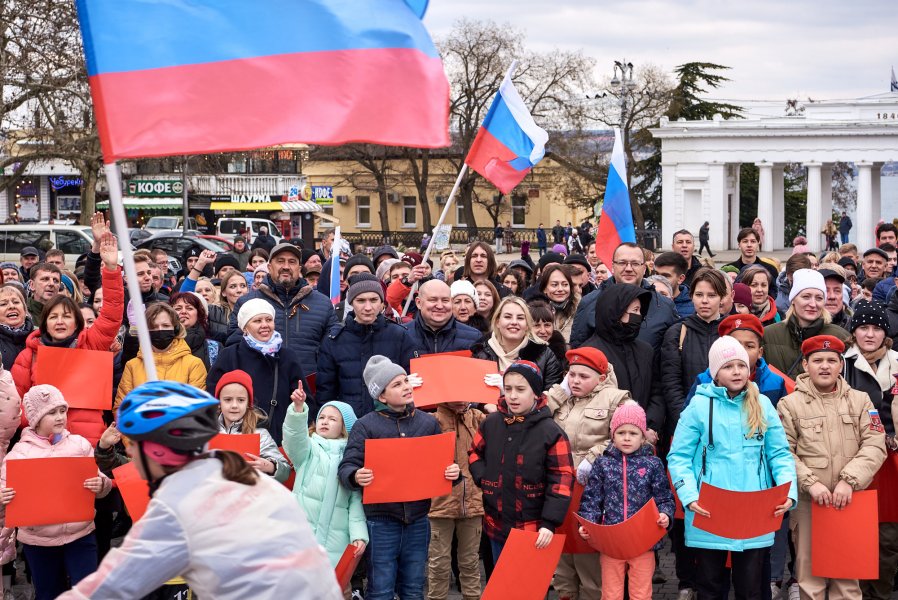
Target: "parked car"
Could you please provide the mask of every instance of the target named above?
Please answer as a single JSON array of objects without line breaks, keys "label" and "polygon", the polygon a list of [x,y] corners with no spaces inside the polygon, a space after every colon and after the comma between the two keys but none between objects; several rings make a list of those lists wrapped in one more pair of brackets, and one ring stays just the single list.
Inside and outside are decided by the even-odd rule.
[{"label": "parked car", "polygon": [[93,242],[93,235],[90,226],[31,223],[27,224],[0,224],[0,262],[6,261],[19,263],[21,251],[26,247],[31,246],[39,249],[48,241],[52,243],[52,247],[62,250],[65,254],[65,260],[67,268],[74,269],[77,258],[89,250]]},{"label": "parked car", "polygon": [[266,226],[270,235],[275,238],[276,242],[279,243],[284,240],[281,232],[275,223],[268,219],[241,217],[223,217],[218,220],[216,230],[218,235],[232,240],[235,235],[242,234],[247,238],[247,243],[250,244],[256,239],[262,226]]},{"label": "parked car", "polygon": [[210,241],[215,244],[221,247],[222,250],[226,252],[232,251],[234,249],[234,245],[232,240],[221,236],[211,235],[199,235],[200,238]]},{"label": "parked car", "polygon": [[[153,232],[182,229],[183,227],[183,217],[179,216],[154,216],[149,219],[143,229],[149,230]],[[195,218],[188,217],[188,229],[197,231],[197,224]]]},{"label": "parked car", "polygon": [[159,232],[137,244],[138,249],[153,249],[160,248],[166,251],[170,255],[180,259],[189,248],[193,246],[198,246],[203,249],[211,250],[217,253],[225,252],[220,246],[210,240],[204,239],[195,234],[190,232],[186,235],[180,230]]}]

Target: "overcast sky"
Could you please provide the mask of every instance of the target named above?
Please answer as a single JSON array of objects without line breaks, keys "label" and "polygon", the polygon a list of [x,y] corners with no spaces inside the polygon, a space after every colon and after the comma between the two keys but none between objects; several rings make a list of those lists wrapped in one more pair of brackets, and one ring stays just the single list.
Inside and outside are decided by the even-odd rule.
[{"label": "overcast sky", "polygon": [[527,47],[539,51],[553,48],[580,49],[597,60],[596,79],[610,75],[614,60],[625,58],[637,65],[651,62],[669,71],[683,62],[700,61],[713,62],[733,67],[728,76],[733,80],[714,94],[720,98],[781,101],[788,97],[823,99],[857,98],[889,91],[890,67],[898,62],[898,4],[893,0],[739,0],[626,0],[615,2],[592,0],[431,0],[425,23],[436,38],[447,33],[459,17],[507,23],[523,31]]}]

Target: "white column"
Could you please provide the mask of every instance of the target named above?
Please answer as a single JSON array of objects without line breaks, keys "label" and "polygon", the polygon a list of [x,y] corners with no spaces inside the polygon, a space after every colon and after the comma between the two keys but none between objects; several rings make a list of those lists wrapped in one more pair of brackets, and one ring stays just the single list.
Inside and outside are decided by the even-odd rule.
[{"label": "white column", "polygon": [[[676,190],[676,171],[677,167],[675,163],[662,163],[662,234],[661,247],[666,248],[672,243],[673,233],[682,228],[677,216],[683,213],[682,206],[677,207],[677,202],[683,203],[682,196],[677,197]],[[692,232],[697,235],[698,231]]]},{"label": "white column", "polygon": [[824,224],[828,219],[832,219],[833,206],[832,187],[832,165],[824,165],[821,170],[821,176],[822,216]]},{"label": "white column", "polygon": [[880,219],[884,218],[888,221],[891,221],[893,215],[887,215],[887,217],[883,217],[881,207],[881,169],[884,163],[873,163],[871,175],[872,205],[872,209],[874,220],[877,224]]},{"label": "white column", "polygon": [[822,200],[821,163],[813,162],[803,164],[807,169],[807,191],[806,214],[806,228],[808,244],[811,251],[817,253],[823,248],[822,236],[821,232],[826,218],[822,211]]},{"label": "white column", "polygon": [[766,163],[757,163],[759,170],[758,197],[758,207],[757,214],[765,228],[766,233],[762,251],[768,251],[772,250],[771,229],[773,221],[773,199],[774,195],[773,184],[773,164]]},{"label": "white column", "polygon": [[857,188],[857,221],[855,229],[858,248],[861,253],[875,245],[874,229],[879,217],[873,211],[872,162],[857,162],[856,166],[858,171]]},{"label": "white column", "polygon": [[[781,249],[785,248],[785,216],[784,193],[784,169],[783,165],[775,165],[773,169],[773,225],[771,245],[771,249]],[[767,235],[771,236],[771,229],[767,227]]]},{"label": "white column", "polygon": [[726,164],[709,164],[708,197],[704,198],[704,211],[708,216],[710,227],[709,243],[712,248],[722,248],[726,247],[728,225],[727,213],[729,208],[726,196]]}]

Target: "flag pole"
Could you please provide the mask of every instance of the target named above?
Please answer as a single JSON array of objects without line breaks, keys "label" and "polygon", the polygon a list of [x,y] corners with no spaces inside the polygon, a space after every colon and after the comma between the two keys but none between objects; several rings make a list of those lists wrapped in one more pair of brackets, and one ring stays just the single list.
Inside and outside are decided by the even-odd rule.
[{"label": "flag pole", "polygon": [[[462,167],[437,223],[433,230],[432,235],[422,259],[422,264],[428,260],[431,254],[436,238],[437,231],[444,221],[453,202],[458,189],[463,178],[467,170],[468,165],[465,162]],[[410,291],[401,314],[401,318],[404,318],[407,313],[414,295],[418,288],[418,282],[415,283]],[[505,76],[506,79],[511,79],[518,65],[518,60],[513,60]]]},{"label": "flag pole", "polygon": [[123,205],[122,192],[123,188],[118,165],[113,162],[104,164],[104,168],[109,190],[111,218],[123,256],[123,264],[128,290],[134,313],[134,321],[130,325],[136,327],[146,375],[148,381],[157,381],[157,376],[152,346],[149,335],[144,306],[136,273],[136,268],[130,242],[126,217]]},{"label": "flag pole", "polygon": [[[422,259],[422,264],[425,264],[432,252],[436,238],[436,233],[446,218],[449,210],[452,205],[463,178],[467,171],[468,166],[465,162],[461,169],[437,223],[433,228],[431,237]],[[417,280],[412,287],[406,300],[401,316],[401,318],[406,316],[413,297],[418,287]]]}]

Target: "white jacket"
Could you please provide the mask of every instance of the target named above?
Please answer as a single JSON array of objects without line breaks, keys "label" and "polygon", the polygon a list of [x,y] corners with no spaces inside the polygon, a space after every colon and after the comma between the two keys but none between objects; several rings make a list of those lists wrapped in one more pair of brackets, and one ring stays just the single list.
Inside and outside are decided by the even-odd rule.
[{"label": "white jacket", "polygon": [[149,504],[144,517],[135,524],[120,547],[110,551],[97,570],[59,598],[70,599],[94,598],[108,600],[141,598],[177,576],[182,576],[197,597],[221,600],[267,599],[278,600],[285,598],[325,600],[343,600],[327,555],[312,533],[302,509],[288,490],[272,478],[260,477],[253,487],[223,479],[220,462],[215,459],[201,459],[191,463],[165,479]]}]

